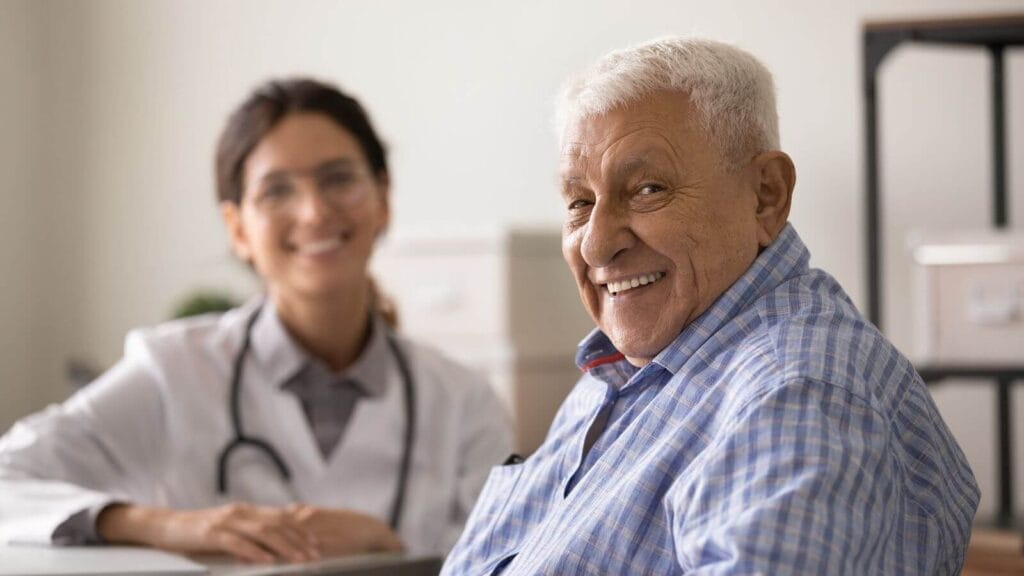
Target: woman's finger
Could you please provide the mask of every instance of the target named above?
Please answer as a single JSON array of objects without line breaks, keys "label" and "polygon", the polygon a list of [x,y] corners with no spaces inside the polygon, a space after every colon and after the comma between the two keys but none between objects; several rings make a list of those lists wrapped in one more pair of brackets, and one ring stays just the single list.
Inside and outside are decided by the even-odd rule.
[{"label": "woman's finger", "polygon": [[233,525],[233,530],[283,559],[294,562],[300,562],[310,560],[304,550],[304,545],[295,545],[273,519],[243,519]]},{"label": "woman's finger", "polygon": [[311,531],[303,527],[297,525],[289,519],[285,519],[276,526],[281,536],[287,540],[292,546],[303,551],[306,560],[315,560],[320,558],[317,542]]},{"label": "woman's finger", "polygon": [[392,531],[388,530],[384,535],[384,536],[379,543],[381,551],[392,552],[399,552],[404,550],[404,545],[400,538]]},{"label": "woman's finger", "polygon": [[280,530],[281,535],[289,541],[294,546],[304,551],[308,559],[320,559],[318,540],[312,530],[304,525],[287,509],[268,508],[263,507],[254,510],[252,515],[261,522],[265,522]]},{"label": "woman's finger", "polygon": [[235,557],[244,561],[260,563],[273,563],[275,560],[275,556],[260,546],[250,541],[243,536],[229,530],[225,530],[217,533],[216,539],[218,548],[227,553]]}]

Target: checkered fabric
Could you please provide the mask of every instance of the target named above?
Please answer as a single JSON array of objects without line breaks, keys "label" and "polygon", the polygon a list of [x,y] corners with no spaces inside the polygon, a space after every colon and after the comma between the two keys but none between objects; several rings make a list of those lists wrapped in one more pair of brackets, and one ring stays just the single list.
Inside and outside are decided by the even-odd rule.
[{"label": "checkered fabric", "polygon": [[[522,463],[494,468],[460,540],[443,569],[445,575],[632,574],[745,575],[862,575],[959,574],[980,494],[969,466],[913,367],[856,309],[831,275],[808,267],[809,252],[789,225],[746,273],[652,362],[641,369],[629,365],[599,330],[582,341],[576,361],[586,371],[560,410],[542,447]],[[591,424],[605,427],[587,452],[583,446]]]}]

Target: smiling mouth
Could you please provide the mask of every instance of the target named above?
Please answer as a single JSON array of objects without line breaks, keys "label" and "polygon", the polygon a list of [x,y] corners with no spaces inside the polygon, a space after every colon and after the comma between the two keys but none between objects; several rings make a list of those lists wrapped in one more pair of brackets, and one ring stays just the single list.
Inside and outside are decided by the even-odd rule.
[{"label": "smiling mouth", "polygon": [[610,282],[604,285],[604,286],[612,296],[618,295],[637,288],[655,283],[665,276],[665,272],[654,272],[656,273],[646,274],[626,279],[620,281]]},{"label": "smiling mouth", "polygon": [[294,245],[292,249],[299,254],[309,256],[316,256],[328,253],[342,246],[343,243],[349,239],[349,234],[339,234],[337,236],[309,242]]}]

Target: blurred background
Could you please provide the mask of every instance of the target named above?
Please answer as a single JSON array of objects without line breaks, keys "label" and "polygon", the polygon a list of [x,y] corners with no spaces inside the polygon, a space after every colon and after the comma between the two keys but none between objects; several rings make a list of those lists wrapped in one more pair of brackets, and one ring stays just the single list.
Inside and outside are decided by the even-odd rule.
[{"label": "blurred background", "polygon": [[[866,20],[982,15],[1024,11],[1022,0],[920,0],[524,1],[452,0],[246,1],[0,0],[0,431],[27,413],[69,396],[68,362],[104,367],[118,360],[127,330],[164,321],[183,296],[203,287],[243,298],[256,288],[244,267],[232,261],[213,197],[212,159],[214,142],[228,112],[259,82],[274,76],[303,74],[336,82],[364,102],[390,147],[394,219],[386,245],[467,233],[503,238],[507,231],[528,229],[555,236],[539,250],[557,256],[561,209],[556,186],[556,146],[550,121],[554,96],[562,80],[610,50],[665,34],[694,33],[736,43],[762,59],[776,76],[783,148],[794,158],[799,176],[791,219],[813,253],[813,264],[834,274],[859,306],[865,306],[864,148],[861,29]],[[913,348],[912,285],[905,237],[910,230],[988,226],[991,208],[990,61],[983,49],[907,45],[888,56],[879,74],[887,334],[908,354]],[[995,489],[994,391],[988,386],[957,386],[946,382],[932,391],[972,463],[983,490],[982,513],[992,512]],[[1024,222],[1024,51],[1007,51],[1010,223]],[[563,299],[578,306],[567,271],[557,268]],[[559,352],[571,361],[573,344],[586,334],[575,327]],[[1017,441],[1017,478],[1024,478],[1024,437]],[[529,318],[529,299],[513,312],[516,318]],[[1017,397],[1017,414],[1024,414],[1024,401]]]}]

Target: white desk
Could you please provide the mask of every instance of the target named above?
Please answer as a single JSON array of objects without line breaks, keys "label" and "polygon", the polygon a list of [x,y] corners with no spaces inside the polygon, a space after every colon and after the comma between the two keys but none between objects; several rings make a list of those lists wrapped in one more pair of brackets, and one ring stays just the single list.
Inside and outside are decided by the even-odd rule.
[{"label": "white desk", "polygon": [[417,556],[390,553],[333,558],[304,564],[285,564],[269,566],[242,565],[226,560],[203,561],[209,569],[210,576],[278,576],[301,575],[345,576],[438,576],[442,563],[440,558],[427,556]]},{"label": "white desk", "polygon": [[76,547],[12,546],[0,545],[0,576],[100,575],[141,574],[165,576],[188,576],[208,573],[208,569],[204,566],[180,556],[146,548],[103,546]]},{"label": "white desk", "polygon": [[214,557],[190,558],[146,548],[109,546],[65,547],[30,546],[0,546],[0,576],[90,576],[131,574],[155,576],[287,576],[291,575],[354,576],[437,576],[442,562],[437,557],[413,556],[402,554],[380,554],[328,559],[305,564],[249,565],[234,563],[230,559]]}]

